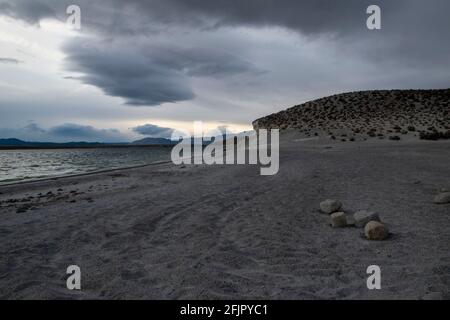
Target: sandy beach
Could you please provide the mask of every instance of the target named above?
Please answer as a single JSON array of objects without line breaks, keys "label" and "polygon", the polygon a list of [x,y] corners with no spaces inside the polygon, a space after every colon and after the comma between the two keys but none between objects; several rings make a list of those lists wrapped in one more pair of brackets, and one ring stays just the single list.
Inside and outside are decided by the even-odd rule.
[{"label": "sandy beach", "polygon": [[[402,312],[430,314],[422,300],[450,301],[450,1],[399,1],[265,0],[229,1],[144,0],[60,1],[0,0],[0,301],[25,300],[139,300],[150,316],[162,314],[168,319],[235,318],[277,318],[302,317],[310,307],[314,315],[326,311],[335,315],[384,317],[392,313],[389,307],[375,306],[372,300],[414,300]],[[59,316],[73,315],[74,307],[65,307]],[[22,310],[13,305],[13,315]]]},{"label": "sandy beach", "polygon": [[[329,140],[303,140],[291,134],[281,135],[279,173],[273,176],[261,176],[257,165],[177,166],[170,163],[0,187],[0,299],[337,299],[450,299],[450,206],[433,204],[433,197],[442,188],[449,188],[450,166],[450,141],[361,141],[342,143]],[[352,227],[337,229],[330,228],[328,215],[319,212],[319,202],[329,198],[340,199],[347,213],[368,209],[377,211],[392,233],[386,241],[369,241],[364,238],[362,229]],[[66,267],[74,264],[81,267],[82,291],[66,289]],[[366,284],[368,265],[380,265],[382,279],[382,290],[368,290]]]}]

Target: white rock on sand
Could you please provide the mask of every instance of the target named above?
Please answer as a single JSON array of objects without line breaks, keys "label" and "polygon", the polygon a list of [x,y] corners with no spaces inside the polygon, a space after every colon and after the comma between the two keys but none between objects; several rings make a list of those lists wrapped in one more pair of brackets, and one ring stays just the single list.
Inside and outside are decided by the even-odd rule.
[{"label": "white rock on sand", "polygon": [[433,202],[436,204],[445,204],[450,203],[450,192],[444,192],[437,195],[436,195]]},{"label": "white rock on sand", "polygon": [[337,212],[342,206],[341,202],[340,202],[336,200],[328,199],[320,203],[320,207],[321,211],[327,214],[330,214],[334,212]]},{"label": "white rock on sand", "polygon": [[368,222],[373,221],[381,221],[379,216],[378,213],[372,211],[362,210],[361,210],[356,212],[353,216],[355,222],[355,226],[359,228],[363,228]]},{"label": "white rock on sand", "polygon": [[347,221],[346,216],[344,212],[336,212],[332,214],[331,215],[330,217],[331,221],[331,226],[334,228],[339,228],[346,227],[347,225]]},{"label": "white rock on sand", "polygon": [[365,225],[365,235],[367,239],[372,240],[384,240],[388,237],[389,233],[388,229],[385,225],[380,222],[376,221],[371,221]]}]

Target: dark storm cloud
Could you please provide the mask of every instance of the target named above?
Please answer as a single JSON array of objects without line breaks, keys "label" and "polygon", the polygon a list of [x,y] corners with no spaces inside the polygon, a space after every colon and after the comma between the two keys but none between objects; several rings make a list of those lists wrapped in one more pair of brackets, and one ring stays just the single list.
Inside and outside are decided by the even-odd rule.
[{"label": "dark storm cloud", "polygon": [[402,34],[407,37],[414,37],[417,31],[421,33],[428,33],[433,39],[448,33],[450,22],[448,15],[450,4],[449,0],[433,0],[429,1],[417,0],[348,0],[342,1],[322,0],[186,0],[129,0],[128,3],[134,4],[138,11],[152,18],[148,21],[156,21],[169,25],[185,24],[201,28],[218,28],[222,26],[276,26],[285,27],[305,34],[332,33],[338,35],[355,34],[367,31],[365,22],[367,18],[366,10],[369,5],[375,4],[381,6],[384,25],[388,33],[398,33],[413,29],[415,33]]},{"label": "dark storm cloud", "polygon": [[79,78],[85,83],[99,87],[108,95],[125,98],[127,104],[134,105],[157,105],[167,102],[174,102],[193,99],[194,95],[186,76],[176,70],[161,66],[138,52],[134,52],[133,47],[115,47],[105,42],[100,47],[92,47],[85,43],[72,42],[64,49],[68,54],[67,60],[69,70],[83,74]]},{"label": "dark storm cloud", "polygon": [[[218,0],[211,1],[197,0],[156,0],[152,1],[130,0],[145,12],[149,12],[153,19],[164,21],[171,24],[184,23],[203,28],[219,28],[223,26],[275,26],[284,27],[309,36],[330,35],[342,45],[343,50],[347,49],[355,55],[366,55],[367,59],[376,63],[381,60],[396,60],[401,63],[418,64],[426,66],[450,62],[450,41],[448,35],[450,28],[450,0],[433,0],[429,1],[417,0],[347,0],[343,1],[319,0]],[[370,32],[366,29],[367,7],[373,4],[380,5],[382,14],[382,31]]]},{"label": "dark storm cloud", "polygon": [[166,138],[170,138],[174,130],[170,128],[160,127],[156,125],[150,124],[146,124],[132,128],[133,131],[139,134],[144,135],[151,137]]},{"label": "dark storm cloud", "polygon": [[[447,34],[450,23],[448,16],[450,5],[449,0],[433,0],[429,1],[417,0],[348,0],[344,1],[322,0],[161,0],[111,0],[95,1],[79,0],[74,2],[82,8],[83,28],[91,29],[106,35],[114,36],[138,34],[159,30],[156,25],[162,25],[164,29],[179,25],[202,29],[220,28],[222,26],[280,26],[306,34],[330,33],[337,34],[353,34],[367,31],[365,23],[367,17],[366,9],[369,5],[376,4],[382,8],[383,24],[387,33],[396,34],[409,30],[415,31],[402,35],[407,38],[427,33],[433,40]],[[75,3],[71,0],[0,0],[0,13],[1,13],[36,24],[41,18],[56,17],[63,21],[66,17],[65,10],[67,6]]]},{"label": "dark storm cloud", "polygon": [[[226,39],[219,45],[199,41],[194,46],[182,37],[183,32],[197,34],[198,40],[206,33],[223,34],[225,29],[244,26],[253,27],[279,27],[291,30],[312,40],[323,38],[327,39],[318,50],[336,49],[335,57],[348,61],[362,61],[359,69],[373,65],[377,71],[364,77],[367,84],[372,76],[377,86],[414,86],[445,85],[445,74],[450,64],[450,42],[448,37],[450,4],[449,0],[377,0],[349,0],[343,1],[321,0],[114,0],[95,1],[79,0],[75,2],[82,8],[82,32],[95,36],[93,48],[84,47],[77,41],[71,42],[64,48],[67,58],[69,70],[83,75],[74,77],[103,90],[107,95],[124,98],[127,104],[149,106],[170,102],[190,100],[199,94],[192,89],[192,77],[206,77],[221,78],[250,73],[256,75],[264,66],[253,65],[242,57],[226,53],[234,44],[231,38]],[[66,19],[65,8],[75,3],[71,0],[0,0],[0,13],[35,24],[44,18],[55,17],[62,21]],[[366,8],[372,4],[380,5],[382,12],[382,30],[370,31],[366,28]],[[179,33],[174,43],[159,47],[152,44],[154,36]],[[317,69],[312,70],[298,62],[304,79],[312,78]],[[398,84],[386,78],[386,69],[391,74],[397,74],[399,79],[408,79]],[[326,75],[330,80],[342,75],[342,69],[337,76],[331,68]],[[412,71],[416,74],[424,74],[420,79],[409,77]],[[351,85],[356,87],[359,81],[355,77]],[[348,72],[346,80],[351,81],[352,72]],[[292,76],[287,70],[286,79]]]},{"label": "dark storm cloud", "polygon": [[18,64],[23,62],[19,60],[14,58],[1,58],[0,56],[0,63],[9,64]]},{"label": "dark storm cloud", "polygon": [[233,56],[209,49],[195,48],[186,49],[182,48],[154,46],[137,42],[129,45],[108,41],[98,44],[88,40],[69,43],[65,48],[67,55],[68,70],[83,74],[77,78],[83,82],[100,88],[108,95],[124,98],[129,105],[144,106],[152,106],[170,102],[175,102],[194,99],[195,95],[190,85],[189,76],[198,76],[222,77],[249,72],[259,72],[250,63]]},{"label": "dark storm cloud", "polygon": [[282,26],[308,33],[342,30],[357,26],[356,17],[364,15],[364,10],[370,1],[348,0],[344,2],[320,0],[218,0],[211,1],[197,0],[155,0],[151,1],[137,0],[130,0],[138,7],[147,12],[154,18],[167,23],[177,23],[195,25],[202,27],[216,28],[222,26],[252,25],[257,26]]},{"label": "dark storm cloud", "polygon": [[[180,26],[202,30],[219,28],[223,26],[275,26],[284,27],[308,35],[331,34],[350,38],[344,45],[350,47],[355,45],[354,41],[371,41],[377,45],[371,51],[376,58],[402,58],[405,52],[406,57],[414,61],[422,61],[426,59],[445,58],[450,49],[450,41],[448,40],[450,0],[433,0],[429,1],[415,0],[377,0],[349,0],[343,1],[321,0],[142,0],[111,0],[95,1],[79,0],[75,2],[82,8],[82,28],[107,37],[114,37],[150,34],[154,32],[164,32],[168,28]],[[0,13],[37,24],[41,18],[56,17],[62,20],[66,19],[65,9],[75,1],[69,0],[0,0]],[[382,10],[383,29],[379,32],[368,32],[365,23],[367,17],[366,8],[373,3],[379,5]]]},{"label": "dark storm cloud", "polygon": [[[365,8],[374,2],[370,0],[350,0],[342,1],[320,0],[171,0],[105,0],[96,2],[84,0],[39,0],[35,1],[19,0],[0,0],[0,12],[31,23],[38,23],[41,19],[51,17],[65,18],[65,9],[68,5],[77,4],[82,8],[83,20],[90,27],[106,34],[129,34],[152,30],[156,30],[152,25],[158,23],[168,26],[181,25],[199,28],[217,28],[223,26],[237,26],[241,25],[260,26],[281,26],[300,31],[304,33],[341,32],[365,28],[360,22],[365,20]],[[398,11],[403,7],[419,0],[400,0],[394,1],[380,0],[375,3],[381,5],[388,12]]]}]

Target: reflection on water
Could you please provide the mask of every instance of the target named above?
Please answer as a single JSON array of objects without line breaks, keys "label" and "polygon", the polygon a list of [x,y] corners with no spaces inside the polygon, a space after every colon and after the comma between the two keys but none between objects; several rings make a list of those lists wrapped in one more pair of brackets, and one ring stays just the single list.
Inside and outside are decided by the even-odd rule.
[{"label": "reflection on water", "polygon": [[128,148],[109,148],[87,149],[61,149],[29,150],[0,150],[0,184],[18,181],[43,178],[71,174],[76,174],[108,169],[112,169],[147,164],[163,160],[170,160],[170,154],[171,148],[165,147],[130,147]]}]

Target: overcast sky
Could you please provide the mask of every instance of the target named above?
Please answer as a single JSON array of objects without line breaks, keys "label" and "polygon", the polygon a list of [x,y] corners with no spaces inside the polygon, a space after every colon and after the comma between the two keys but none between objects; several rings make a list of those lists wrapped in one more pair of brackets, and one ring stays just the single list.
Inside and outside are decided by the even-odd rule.
[{"label": "overcast sky", "polygon": [[[194,121],[203,121],[208,129],[227,126],[235,132],[251,128],[251,122],[257,118],[315,98],[342,92],[371,89],[418,88],[450,88],[450,0],[415,0],[377,1],[355,0],[338,1],[310,0],[100,0],[0,0],[0,138],[15,137],[27,140],[64,141],[128,141],[149,136],[169,136],[172,129],[189,129]],[[375,3],[381,7],[381,30],[370,30],[366,27],[367,7]],[[65,23],[67,19],[66,8],[74,4],[81,8],[81,31],[70,30]]]}]

